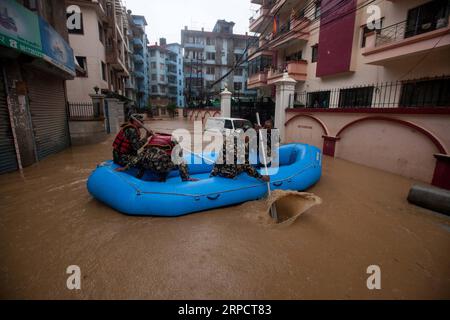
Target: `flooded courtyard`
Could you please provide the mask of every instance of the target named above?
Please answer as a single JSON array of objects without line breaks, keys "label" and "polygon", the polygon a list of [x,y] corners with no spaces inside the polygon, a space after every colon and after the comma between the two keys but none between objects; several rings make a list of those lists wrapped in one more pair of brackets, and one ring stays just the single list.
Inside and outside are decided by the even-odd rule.
[{"label": "flooded courtyard", "polygon": [[[252,216],[254,202],[175,218],[137,217],[125,216],[92,199],[85,186],[88,176],[98,163],[111,158],[111,138],[101,144],[71,148],[23,171],[0,176],[0,298],[39,299],[280,299],[423,299],[450,298],[450,218],[408,204],[406,200],[409,189],[415,181],[338,159],[324,158],[323,176],[320,182],[308,191],[320,197],[324,203],[309,210],[290,226],[276,227],[259,224]],[[167,132],[180,127],[192,129],[193,123],[182,120],[166,121],[162,120],[147,123],[153,130]],[[81,290],[71,291],[66,288],[66,268],[75,264],[81,268]],[[367,267],[377,264],[381,269],[381,290],[367,290]]]}]

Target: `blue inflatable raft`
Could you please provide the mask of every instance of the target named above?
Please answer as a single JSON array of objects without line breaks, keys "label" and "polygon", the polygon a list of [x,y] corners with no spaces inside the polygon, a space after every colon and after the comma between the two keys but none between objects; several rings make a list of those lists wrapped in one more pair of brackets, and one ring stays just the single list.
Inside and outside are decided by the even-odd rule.
[{"label": "blue inflatable raft", "polygon": [[[177,171],[172,171],[165,183],[150,181],[151,177],[147,174],[142,180],[135,178],[136,172],[132,170],[125,172],[116,172],[117,165],[110,161],[98,166],[88,179],[87,186],[89,191],[94,198],[127,215],[178,216],[225,206],[233,205],[265,197],[267,193],[267,184],[245,174],[241,174],[235,179],[230,179],[219,177],[208,177],[214,165],[213,157],[202,157],[195,155],[187,155],[196,158],[198,164],[189,164],[190,176],[201,180],[194,182],[182,182]],[[314,185],[321,178],[322,164],[322,156],[320,150],[316,147],[303,144],[290,144],[279,147],[280,165],[276,174],[271,175],[271,189],[293,190],[302,191]]]}]

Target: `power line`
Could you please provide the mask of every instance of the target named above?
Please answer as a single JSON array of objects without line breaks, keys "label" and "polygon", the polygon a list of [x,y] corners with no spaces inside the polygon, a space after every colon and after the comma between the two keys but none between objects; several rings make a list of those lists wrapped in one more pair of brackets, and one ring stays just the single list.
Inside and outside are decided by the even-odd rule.
[{"label": "power line", "polygon": [[[220,82],[227,77],[239,66],[243,63],[242,60],[245,55],[250,47],[250,42],[247,42],[246,48],[245,49],[243,53],[240,57],[235,63],[235,65],[224,75],[210,85],[210,87],[212,87]],[[277,10],[274,15],[278,14],[280,10],[284,7],[287,2],[286,0]],[[267,30],[271,25],[271,23],[270,23],[268,24],[267,24],[263,31],[260,33],[262,34],[266,32]],[[255,41],[255,43],[259,41],[259,36]],[[254,37],[256,37],[257,32],[254,32]],[[248,61],[248,57],[247,56],[246,61]]]},{"label": "power line", "polygon": [[[267,49],[270,45],[270,40],[269,42],[258,48],[252,55],[247,57],[244,61],[238,61],[233,68],[213,84],[214,85],[218,83],[228,76],[238,67],[252,58],[258,53]],[[358,7],[349,11],[344,15],[340,15],[314,28],[309,30],[309,33],[320,28],[322,28],[329,24],[333,22],[357,11],[363,8],[376,1],[377,0],[371,0]],[[327,16],[327,14],[333,12],[341,4],[349,0],[341,0],[341,1],[326,11],[321,13],[321,15],[314,19],[309,22],[312,24],[318,21],[322,18]],[[311,8],[311,4],[315,4],[314,2],[310,2],[308,5],[297,11],[296,17],[299,17],[307,15],[305,9],[309,7]],[[279,37],[278,40],[281,40],[288,36],[288,33],[282,37]],[[261,34],[264,34],[267,29],[271,24],[270,22],[269,24]],[[283,6],[281,6],[274,15],[276,15]],[[289,21],[288,23],[281,25],[285,27],[289,25]],[[248,52],[249,45],[248,45],[245,52]]]}]

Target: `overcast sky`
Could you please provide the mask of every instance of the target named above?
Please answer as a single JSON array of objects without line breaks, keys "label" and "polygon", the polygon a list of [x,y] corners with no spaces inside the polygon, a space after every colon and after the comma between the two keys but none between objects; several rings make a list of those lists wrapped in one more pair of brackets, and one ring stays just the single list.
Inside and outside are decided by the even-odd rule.
[{"label": "overcast sky", "polygon": [[160,37],[165,37],[169,43],[174,42],[180,42],[180,34],[185,25],[190,29],[200,29],[204,27],[206,31],[211,31],[215,23],[218,19],[222,19],[235,22],[234,33],[243,33],[248,32],[249,18],[255,13],[250,9],[257,9],[258,6],[250,3],[250,0],[122,0],[127,9],[132,10],[133,14],[145,16],[148,24],[147,31],[150,43],[158,41]]}]

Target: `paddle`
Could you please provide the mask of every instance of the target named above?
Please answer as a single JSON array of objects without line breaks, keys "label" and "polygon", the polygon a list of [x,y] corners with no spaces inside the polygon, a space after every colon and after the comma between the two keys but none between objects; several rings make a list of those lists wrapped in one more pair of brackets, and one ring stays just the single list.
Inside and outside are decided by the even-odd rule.
[{"label": "paddle", "polygon": [[[268,176],[269,174],[267,165],[267,161],[266,154],[264,146],[262,133],[260,129],[259,132],[259,137],[261,148],[262,148],[263,158],[265,170],[265,174]],[[278,221],[278,216],[276,208],[275,203],[273,203],[270,208],[271,216],[275,221]],[[268,195],[270,198],[271,194],[270,182],[267,182]],[[256,114],[258,126],[261,128],[259,113],[257,112]]]}]

